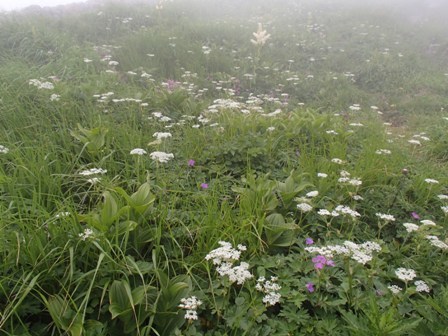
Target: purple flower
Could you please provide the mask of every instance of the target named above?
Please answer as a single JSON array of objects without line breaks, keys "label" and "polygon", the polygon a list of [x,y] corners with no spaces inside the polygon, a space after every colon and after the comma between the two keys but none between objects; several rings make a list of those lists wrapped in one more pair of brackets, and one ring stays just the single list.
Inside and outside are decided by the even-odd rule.
[{"label": "purple flower", "polygon": [[329,266],[334,267],[335,265],[334,261],[332,260],[327,260],[326,265]]},{"label": "purple flower", "polygon": [[320,255],[313,257],[312,260],[313,263],[321,263],[325,264],[327,260],[324,256]]},{"label": "purple flower", "polygon": [[420,217],[416,212],[412,212],[411,215],[414,219],[419,220],[420,218]]},{"label": "purple flower", "polygon": [[327,261],[325,257],[321,255],[315,256],[317,257],[312,258],[312,262],[314,263],[314,267],[317,269],[323,269]]},{"label": "purple flower", "polygon": [[188,166],[190,167],[194,167],[195,165],[195,160],[190,159],[188,162]]},{"label": "purple flower", "polygon": [[310,245],[314,244],[314,242],[312,238],[306,238],[305,241],[306,245]]},{"label": "purple flower", "polygon": [[323,269],[323,268],[325,264],[317,262],[318,263],[314,263],[314,267],[317,269]]},{"label": "purple flower", "polygon": [[314,267],[317,269],[323,269],[323,268],[325,265],[330,266],[335,266],[335,264],[333,260],[326,259],[324,256],[320,255],[316,256],[317,257],[312,258],[312,262],[314,263]]},{"label": "purple flower", "polygon": [[207,183],[201,183],[200,187],[203,189],[207,189],[209,187]]},{"label": "purple flower", "polygon": [[306,287],[307,289],[310,293],[314,292],[315,288],[314,290],[314,284],[310,282],[306,284]]}]

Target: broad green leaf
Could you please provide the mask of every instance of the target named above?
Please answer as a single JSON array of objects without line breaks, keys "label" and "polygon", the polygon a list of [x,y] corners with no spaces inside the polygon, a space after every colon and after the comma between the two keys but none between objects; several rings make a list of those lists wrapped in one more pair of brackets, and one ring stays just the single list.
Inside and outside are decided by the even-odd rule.
[{"label": "broad green leaf", "polygon": [[117,219],[118,209],[117,203],[115,198],[109,191],[105,191],[103,194],[103,206],[101,212],[101,220],[102,224],[108,227]]},{"label": "broad green leaf", "polygon": [[130,286],[126,280],[115,280],[112,284],[109,290],[109,299],[110,303],[109,310],[112,314],[112,318],[116,318],[118,316],[131,311],[133,306],[133,301]]}]

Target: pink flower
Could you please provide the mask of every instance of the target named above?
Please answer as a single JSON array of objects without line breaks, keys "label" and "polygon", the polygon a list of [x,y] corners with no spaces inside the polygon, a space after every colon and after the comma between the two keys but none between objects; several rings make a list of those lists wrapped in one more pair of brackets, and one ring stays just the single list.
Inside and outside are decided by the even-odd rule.
[{"label": "pink flower", "polygon": [[314,242],[312,238],[306,238],[305,241],[306,245],[310,245],[314,244]]},{"label": "pink flower", "polygon": [[335,264],[333,260],[326,259],[324,256],[320,255],[316,256],[317,257],[312,258],[312,262],[314,263],[314,267],[317,269],[323,269],[325,265],[333,267]]},{"label": "pink flower", "polygon": [[326,265],[329,266],[334,267],[335,265],[334,261],[332,260],[327,260]]},{"label": "pink flower", "polygon": [[207,189],[209,187],[207,183],[201,183],[200,187],[203,189]]},{"label": "pink flower", "polygon": [[307,289],[310,293],[314,292],[315,288],[314,290],[314,284],[310,282],[306,284],[306,287]]},{"label": "pink flower", "polygon": [[420,218],[420,217],[416,212],[412,212],[411,215],[414,219],[419,220]]},{"label": "pink flower", "polygon": [[318,263],[314,263],[314,267],[317,269],[323,269],[324,265],[325,264],[321,263],[317,262]]},{"label": "pink flower", "polygon": [[194,167],[195,165],[195,160],[190,159],[188,162],[188,166],[190,167]]},{"label": "pink flower", "polygon": [[317,269],[323,269],[327,261],[325,257],[321,255],[315,256],[317,257],[312,258],[312,262],[314,263],[314,267]]}]

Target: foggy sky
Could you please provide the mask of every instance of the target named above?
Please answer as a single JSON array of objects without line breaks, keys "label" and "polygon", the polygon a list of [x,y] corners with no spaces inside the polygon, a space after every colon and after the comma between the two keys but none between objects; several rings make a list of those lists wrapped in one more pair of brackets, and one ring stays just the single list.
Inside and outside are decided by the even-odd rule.
[{"label": "foggy sky", "polygon": [[0,0],[0,10],[16,10],[24,8],[33,5],[38,5],[42,7],[49,6],[54,6],[61,5],[78,2],[85,2],[88,0],[11,0]]}]

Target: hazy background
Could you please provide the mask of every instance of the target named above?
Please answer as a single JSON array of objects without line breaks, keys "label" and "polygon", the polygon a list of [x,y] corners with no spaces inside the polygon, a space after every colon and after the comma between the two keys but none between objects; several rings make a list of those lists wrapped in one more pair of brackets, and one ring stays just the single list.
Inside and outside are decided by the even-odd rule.
[{"label": "hazy background", "polygon": [[0,10],[16,10],[24,8],[33,5],[38,5],[43,7],[46,6],[52,6],[63,5],[71,3],[76,3],[85,2],[88,0],[0,0]]},{"label": "hazy background", "polygon": [[[437,7],[448,2],[447,0],[323,0],[297,0],[295,1],[304,3],[309,2],[311,3],[316,2],[348,3],[352,2],[352,3],[360,5],[367,4],[398,5],[411,10],[416,7],[427,7],[432,8]],[[74,3],[86,2],[90,0],[0,0],[0,10],[10,10],[21,9],[33,5],[38,5],[42,7],[49,6],[55,6]],[[115,2],[130,2],[126,0],[120,0]],[[247,0],[240,0],[239,3],[243,4]],[[275,6],[275,0],[273,0],[271,5]],[[151,0],[147,0],[148,3],[155,2]],[[228,0],[222,0],[225,4]],[[185,2],[189,0],[181,0]],[[142,0],[141,2],[146,2]]]}]

